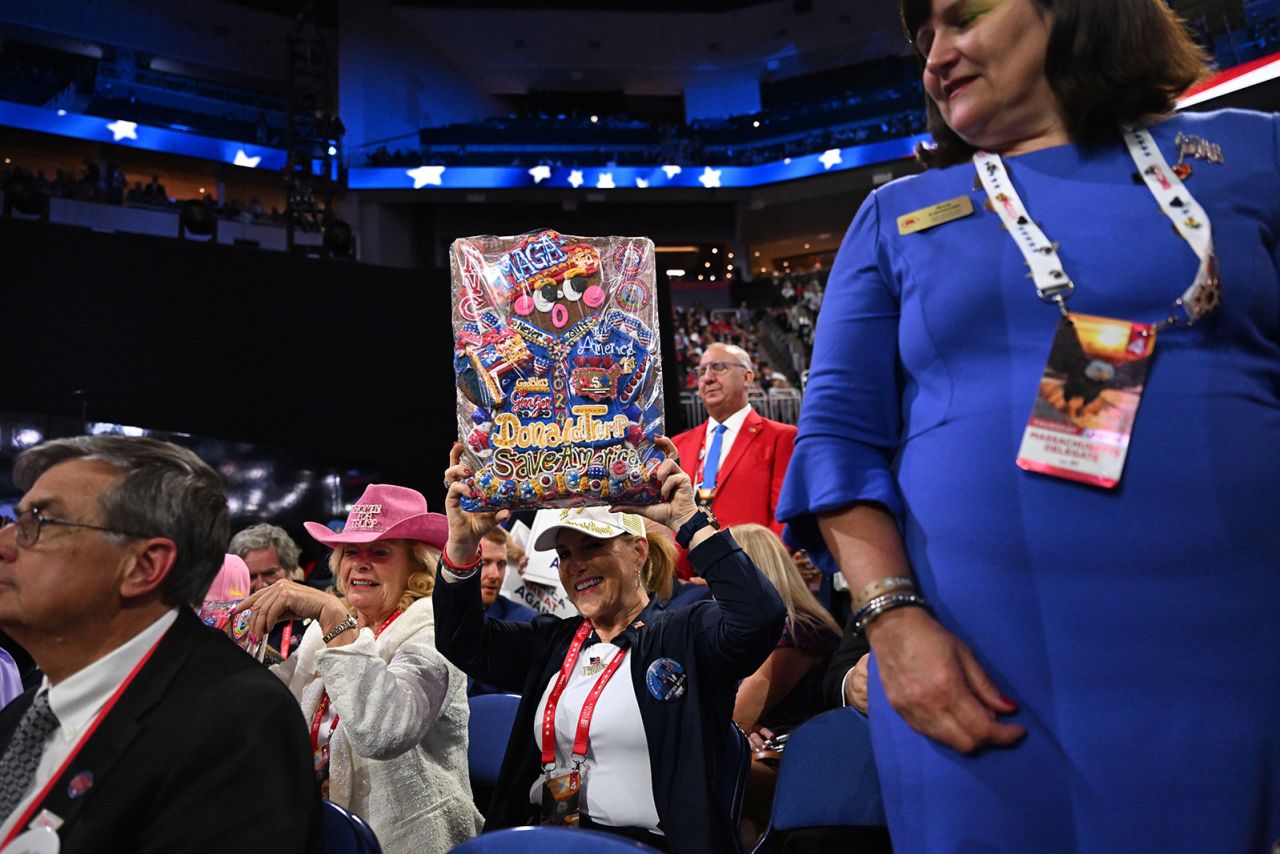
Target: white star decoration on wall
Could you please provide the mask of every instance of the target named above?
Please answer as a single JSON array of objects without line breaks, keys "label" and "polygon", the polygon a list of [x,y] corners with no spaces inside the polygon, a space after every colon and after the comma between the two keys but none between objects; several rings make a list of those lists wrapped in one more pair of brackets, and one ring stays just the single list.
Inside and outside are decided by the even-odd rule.
[{"label": "white star decoration on wall", "polygon": [[411,170],[406,170],[406,174],[414,181],[413,189],[418,189],[428,185],[441,186],[442,182],[442,175],[446,168],[443,166],[429,166],[425,165]]},{"label": "white star decoration on wall", "polygon": [[137,123],[123,120],[117,120],[106,125],[107,129],[112,132],[114,141],[119,141],[123,139],[138,139],[136,131]]},{"label": "white star decoration on wall", "polygon": [[828,170],[834,165],[842,163],[842,158],[840,149],[831,149],[826,151],[819,157],[819,161],[824,165],[824,170]]},{"label": "white star decoration on wall", "polygon": [[636,186],[639,188],[648,188],[650,184],[648,180],[647,180],[638,176],[635,180]]},{"label": "white star decoration on wall", "polygon": [[244,149],[239,149],[236,154],[233,163],[237,166],[252,168],[256,168],[261,160],[261,156],[248,156]]},{"label": "white star decoration on wall", "polygon": [[682,167],[678,165],[664,165],[662,169],[668,179],[669,180],[682,172]]},{"label": "white star decoration on wall", "polygon": [[551,168],[546,165],[538,165],[528,170],[528,174],[532,177],[536,184],[540,184],[541,182],[550,178],[551,172]]},{"label": "white star decoration on wall", "polygon": [[570,175],[568,179],[568,183],[575,188],[580,187],[584,182],[583,174],[581,170],[576,169],[571,171]]},{"label": "white star decoration on wall", "polygon": [[603,172],[599,174],[596,187],[599,189],[608,189],[615,188],[615,184],[612,173]]},{"label": "white star decoration on wall", "polygon": [[698,179],[706,189],[721,187],[721,170],[716,170],[706,166],[702,174]]}]

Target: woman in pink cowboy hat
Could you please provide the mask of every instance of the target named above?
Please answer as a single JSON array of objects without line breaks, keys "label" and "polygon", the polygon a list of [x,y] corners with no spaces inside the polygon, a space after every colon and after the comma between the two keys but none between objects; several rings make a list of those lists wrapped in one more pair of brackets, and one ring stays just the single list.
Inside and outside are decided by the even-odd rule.
[{"label": "woman in pink cowboy hat", "polygon": [[368,820],[386,852],[444,852],[476,834],[481,821],[470,791],[466,752],[468,716],[465,679],[435,648],[431,596],[435,568],[449,532],[445,515],[428,512],[425,498],[417,492],[397,485],[371,484],[351,511],[341,534],[311,521],[305,527],[316,540],[334,548],[329,562],[337,582],[337,596],[284,579],[246,598],[238,610],[252,609],[251,632],[261,638],[280,620],[311,620],[297,654],[273,668],[298,699],[310,724],[317,771],[329,798]]}]

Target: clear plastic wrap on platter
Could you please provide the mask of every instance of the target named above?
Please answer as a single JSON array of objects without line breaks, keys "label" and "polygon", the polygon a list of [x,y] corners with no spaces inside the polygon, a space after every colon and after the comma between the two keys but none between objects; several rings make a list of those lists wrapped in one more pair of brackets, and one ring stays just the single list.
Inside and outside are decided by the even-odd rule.
[{"label": "clear plastic wrap on platter", "polygon": [[480,236],[455,239],[450,251],[458,428],[466,466],[475,473],[463,481],[471,488],[464,509],[485,510],[652,503],[658,500],[654,471],[665,457],[652,440],[664,432],[661,359],[657,322],[653,242],[643,237],[570,237],[547,229],[514,236]]}]

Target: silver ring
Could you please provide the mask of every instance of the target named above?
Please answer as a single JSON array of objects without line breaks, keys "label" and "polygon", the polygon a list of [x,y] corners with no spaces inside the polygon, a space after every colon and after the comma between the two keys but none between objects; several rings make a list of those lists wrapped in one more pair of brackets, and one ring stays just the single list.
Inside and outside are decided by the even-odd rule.
[{"label": "silver ring", "polygon": [[446,477],[443,481],[444,486],[446,490],[450,489],[452,482]]}]

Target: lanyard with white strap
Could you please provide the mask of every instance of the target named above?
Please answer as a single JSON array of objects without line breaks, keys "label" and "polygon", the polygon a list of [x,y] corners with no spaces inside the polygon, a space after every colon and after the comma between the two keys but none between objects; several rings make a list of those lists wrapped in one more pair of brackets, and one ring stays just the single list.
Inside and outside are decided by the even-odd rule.
[{"label": "lanyard with white strap", "polygon": [[[1220,298],[1218,268],[1209,218],[1168,164],[1148,130],[1140,126],[1124,130],[1125,143],[1142,179],[1181,237],[1188,243],[1200,261],[1194,281],[1172,305],[1167,317],[1153,327],[1158,330],[1178,325],[1190,326],[1217,308]],[[1037,294],[1043,300],[1054,302],[1065,317],[1067,300],[1074,291],[1074,285],[1065,270],[1057,251],[1058,245],[1050,241],[1031,217],[1011,181],[1000,155],[978,151],[972,159],[993,208],[1021,252],[1030,270]]]}]

